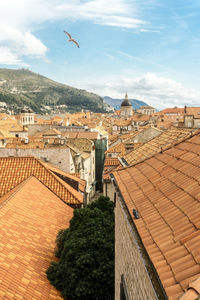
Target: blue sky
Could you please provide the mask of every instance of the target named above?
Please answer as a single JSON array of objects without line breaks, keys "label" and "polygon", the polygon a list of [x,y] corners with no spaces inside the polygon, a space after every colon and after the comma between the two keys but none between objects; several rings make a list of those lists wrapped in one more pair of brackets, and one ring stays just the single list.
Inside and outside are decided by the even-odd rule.
[{"label": "blue sky", "polygon": [[[17,0],[0,1],[0,68],[26,68],[59,82],[96,93],[102,96],[109,96],[115,98],[123,98],[127,91],[129,98],[137,98],[159,109],[166,107],[183,106],[200,106],[200,0],[194,0],[139,0]],[[68,40],[63,30],[67,31],[80,43],[80,48]]]}]

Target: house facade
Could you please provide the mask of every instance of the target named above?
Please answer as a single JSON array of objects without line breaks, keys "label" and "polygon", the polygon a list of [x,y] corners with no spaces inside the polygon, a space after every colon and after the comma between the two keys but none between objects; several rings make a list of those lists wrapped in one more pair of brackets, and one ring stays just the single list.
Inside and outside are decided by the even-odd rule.
[{"label": "house facade", "polygon": [[155,108],[154,108],[151,106],[147,106],[149,105],[145,106],[141,106],[139,110],[137,110],[137,112],[148,115],[151,115],[155,113],[156,112]]}]

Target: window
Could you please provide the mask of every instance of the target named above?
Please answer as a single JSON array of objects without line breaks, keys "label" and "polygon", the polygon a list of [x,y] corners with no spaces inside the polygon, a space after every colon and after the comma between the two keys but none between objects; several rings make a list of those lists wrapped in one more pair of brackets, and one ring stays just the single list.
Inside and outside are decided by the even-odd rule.
[{"label": "window", "polygon": [[120,291],[120,300],[129,300],[128,294],[127,291],[126,283],[124,277],[123,273],[121,276]]}]

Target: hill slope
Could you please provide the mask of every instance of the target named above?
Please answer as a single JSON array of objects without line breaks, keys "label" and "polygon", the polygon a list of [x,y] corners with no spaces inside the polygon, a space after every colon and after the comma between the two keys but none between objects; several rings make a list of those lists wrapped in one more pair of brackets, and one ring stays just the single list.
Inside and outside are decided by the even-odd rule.
[{"label": "hill slope", "polygon": [[[45,77],[25,69],[16,70],[10,69],[0,69],[0,99],[1,107],[4,105],[5,111],[10,109],[18,112],[25,105],[33,109],[33,111],[37,113],[60,112],[64,112],[66,111],[71,112],[80,111],[81,109],[88,110],[95,112],[104,112],[107,110],[108,106],[101,97],[95,94],[53,81]],[[7,106],[5,106],[6,102]]]},{"label": "hill slope", "polygon": [[[110,97],[106,96],[105,95],[104,100],[105,102],[116,109],[120,109],[121,105],[121,104],[124,99],[114,99]],[[133,107],[133,109],[137,110],[138,109],[142,106],[148,105],[148,104],[140,100],[134,99],[129,99],[129,100],[131,103]]]}]

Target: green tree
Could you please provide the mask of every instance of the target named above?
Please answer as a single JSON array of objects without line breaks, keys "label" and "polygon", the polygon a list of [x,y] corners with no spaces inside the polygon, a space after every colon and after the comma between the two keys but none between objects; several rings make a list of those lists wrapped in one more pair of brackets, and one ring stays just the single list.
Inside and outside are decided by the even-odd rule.
[{"label": "green tree", "polygon": [[56,256],[60,258],[58,262],[52,262],[47,271],[47,276],[52,285],[62,292],[63,297],[69,300],[114,300],[114,204],[106,197],[99,197],[99,199],[87,206],[87,208],[78,209],[74,211],[74,215],[70,223],[70,228],[59,231],[56,241]]}]

